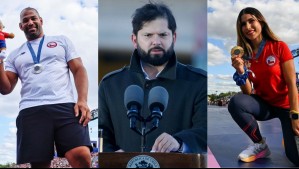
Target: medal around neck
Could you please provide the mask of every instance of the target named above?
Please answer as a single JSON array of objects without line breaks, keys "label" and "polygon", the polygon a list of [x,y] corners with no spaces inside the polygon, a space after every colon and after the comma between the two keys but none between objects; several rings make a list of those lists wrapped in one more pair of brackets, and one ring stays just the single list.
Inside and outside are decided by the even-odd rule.
[{"label": "medal around neck", "polygon": [[42,72],[43,70],[43,66],[40,64],[35,64],[33,68],[33,71],[31,71],[35,74],[38,74]]},{"label": "medal around neck", "polygon": [[38,48],[37,57],[30,43],[28,42],[27,41],[27,45],[31,54],[32,58],[34,62],[33,70],[31,71],[35,74],[38,74],[42,72],[43,71],[43,67],[40,63],[40,59],[42,47],[43,46],[44,38],[46,36],[43,36],[39,44]]}]

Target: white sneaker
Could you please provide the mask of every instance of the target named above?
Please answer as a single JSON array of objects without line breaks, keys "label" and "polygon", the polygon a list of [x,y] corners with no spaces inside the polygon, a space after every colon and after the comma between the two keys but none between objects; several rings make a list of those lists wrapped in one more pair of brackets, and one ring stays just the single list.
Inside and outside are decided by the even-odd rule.
[{"label": "white sneaker", "polygon": [[4,51],[3,49],[0,53],[0,59],[5,59],[7,57],[5,49]]},{"label": "white sneaker", "polygon": [[242,161],[245,162],[250,162],[254,161],[259,158],[263,158],[268,157],[271,153],[266,143],[265,142],[265,137],[264,139],[264,143],[256,143],[249,145],[247,149],[246,149],[240,153],[238,158]]}]

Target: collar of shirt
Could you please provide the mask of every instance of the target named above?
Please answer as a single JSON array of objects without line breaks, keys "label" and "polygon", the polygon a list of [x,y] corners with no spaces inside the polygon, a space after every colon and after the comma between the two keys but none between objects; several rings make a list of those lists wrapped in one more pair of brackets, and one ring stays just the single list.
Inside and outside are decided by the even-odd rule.
[{"label": "collar of shirt", "polygon": [[[143,63],[140,59],[140,62],[141,68],[145,76],[145,79],[148,80],[153,80],[151,79],[150,78],[146,72],[143,67]],[[159,75],[165,68],[156,74],[156,79]]]},{"label": "collar of shirt", "polygon": [[[34,40],[30,40],[30,41],[28,41],[30,44],[39,44],[41,40],[43,37],[39,37],[40,38],[34,39]],[[45,35],[44,35],[45,36]],[[45,37],[46,38],[46,37]]]}]

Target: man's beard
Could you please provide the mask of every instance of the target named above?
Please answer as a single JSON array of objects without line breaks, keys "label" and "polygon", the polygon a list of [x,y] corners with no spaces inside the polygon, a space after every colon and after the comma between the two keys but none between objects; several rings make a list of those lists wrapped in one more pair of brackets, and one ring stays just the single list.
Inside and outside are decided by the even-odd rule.
[{"label": "man's beard", "polygon": [[[149,49],[148,53],[142,49],[140,47],[138,43],[137,46],[137,50],[138,54],[140,57],[141,61],[142,61],[151,65],[156,66],[160,66],[166,63],[171,58],[174,53],[174,48],[173,50],[174,45],[173,42],[167,51],[160,47],[156,47]],[[162,54],[156,54],[154,55],[150,54],[152,50],[160,50],[164,53]]]},{"label": "man's beard", "polygon": [[24,30],[25,36],[26,34],[27,39],[32,40],[39,38],[39,37],[41,34],[41,27],[39,25],[35,25],[36,29],[37,30],[33,33],[29,31],[29,28],[27,28]]}]

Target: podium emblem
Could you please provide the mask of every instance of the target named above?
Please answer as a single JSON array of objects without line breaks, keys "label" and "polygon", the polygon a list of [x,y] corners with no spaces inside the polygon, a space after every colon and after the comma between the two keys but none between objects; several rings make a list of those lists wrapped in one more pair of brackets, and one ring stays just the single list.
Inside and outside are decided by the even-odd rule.
[{"label": "podium emblem", "polygon": [[127,168],[160,168],[160,166],[158,162],[152,157],[147,155],[139,155],[134,157],[128,162],[126,169]]}]

